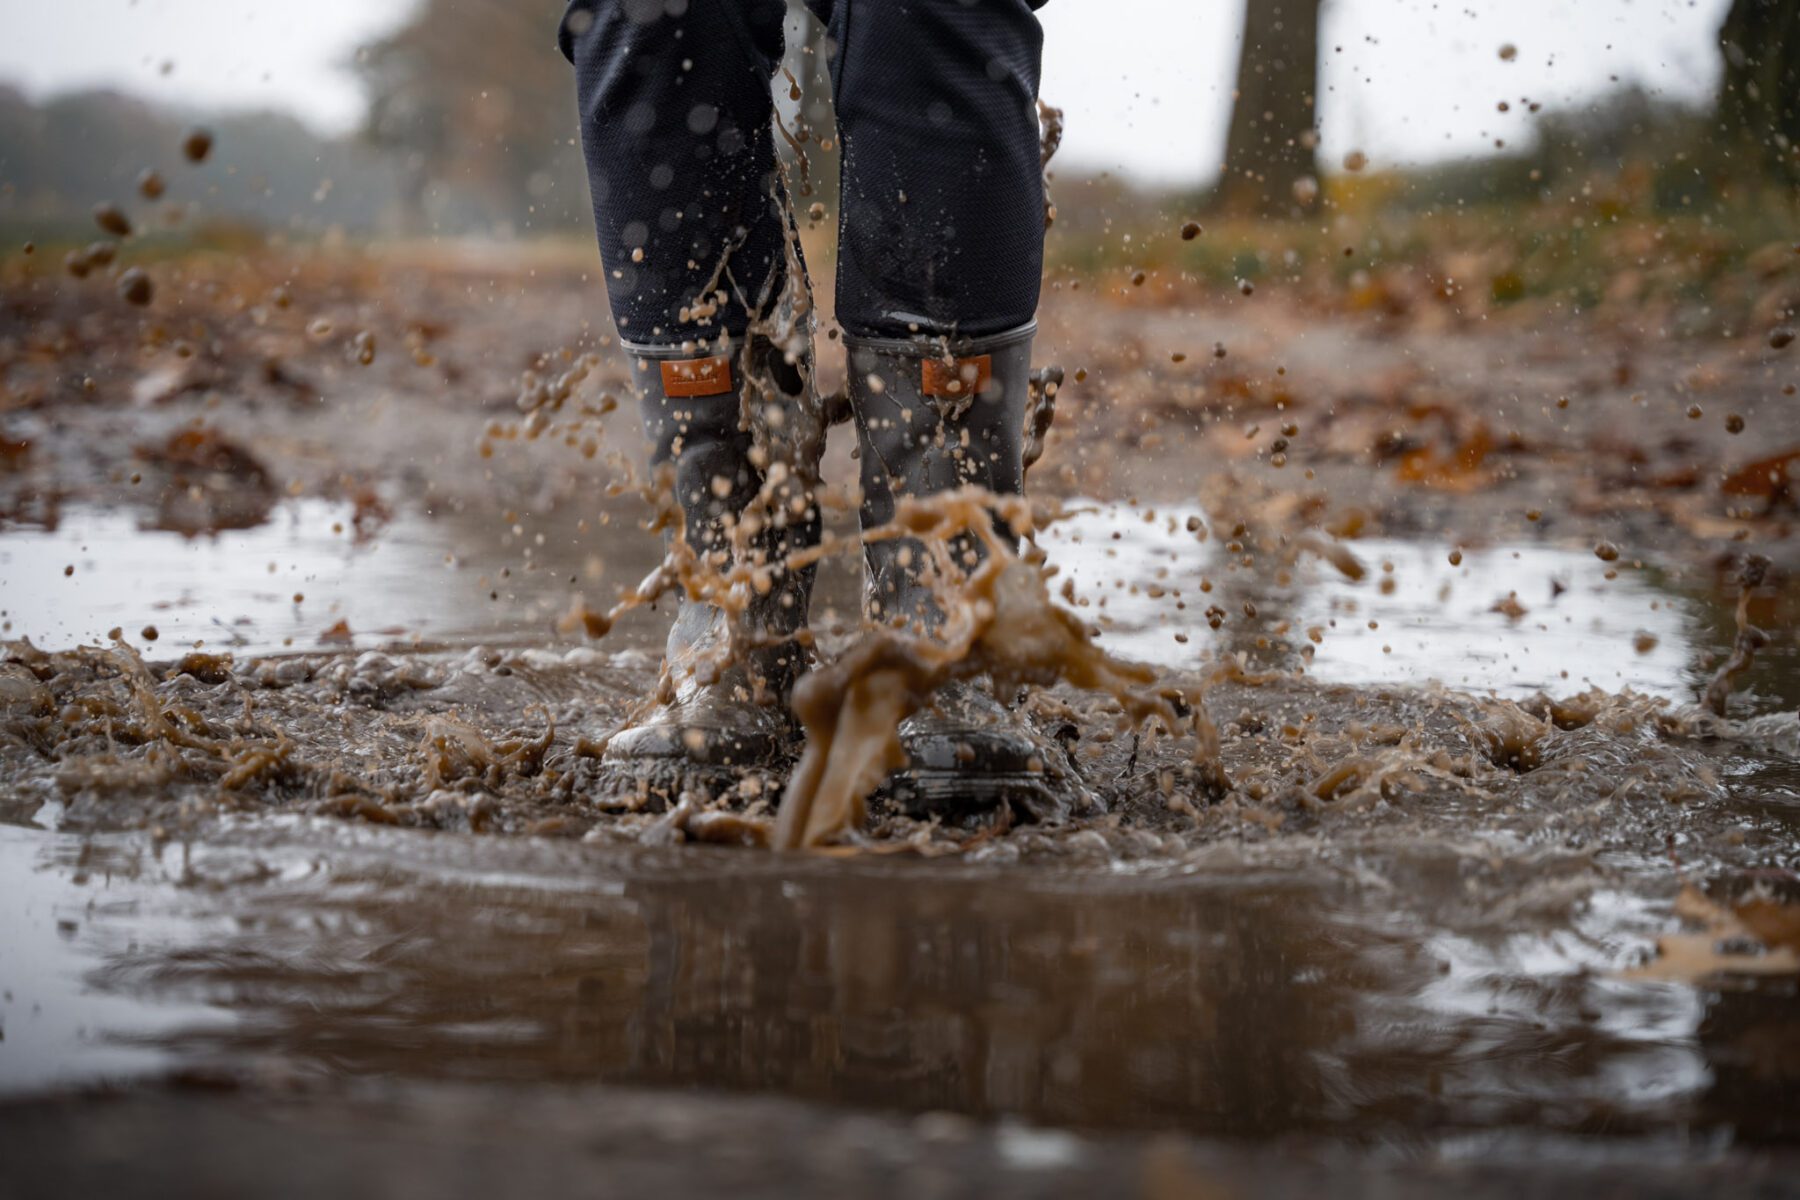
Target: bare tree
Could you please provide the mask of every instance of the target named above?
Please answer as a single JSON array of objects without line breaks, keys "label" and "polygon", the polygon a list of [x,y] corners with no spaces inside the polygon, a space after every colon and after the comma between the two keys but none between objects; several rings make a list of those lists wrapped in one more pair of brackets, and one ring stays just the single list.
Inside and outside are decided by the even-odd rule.
[{"label": "bare tree", "polygon": [[1246,0],[1244,34],[1223,173],[1216,194],[1216,203],[1226,210],[1270,216],[1290,215],[1310,210],[1317,202],[1315,112],[1318,66],[1318,29],[1322,0]]}]

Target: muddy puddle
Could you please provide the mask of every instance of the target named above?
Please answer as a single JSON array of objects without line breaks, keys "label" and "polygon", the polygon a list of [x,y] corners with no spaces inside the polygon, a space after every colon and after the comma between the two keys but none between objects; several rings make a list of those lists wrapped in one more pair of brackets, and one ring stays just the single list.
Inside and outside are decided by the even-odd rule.
[{"label": "muddy puddle", "polygon": [[[1179,1135],[1264,1147],[1303,1137],[1379,1154],[1549,1162],[1708,1161],[1796,1136],[1800,776],[1796,604],[1781,512],[1744,516],[1703,494],[1624,518],[1470,494],[1453,471],[1408,482],[1395,475],[1386,401],[1349,401],[1331,438],[1327,396],[1305,397],[1320,444],[1280,474],[1250,458],[1215,458],[1197,481],[1182,450],[1089,437],[1077,391],[1032,493],[1065,515],[1037,530],[1049,596],[1182,721],[1133,721],[1127,696],[1038,679],[1021,707],[1036,734],[1065,750],[1076,797],[1063,820],[1032,824],[1009,811],[926,819],[877,803],[810,853],[771,853],[779,787],[721,797],[601,796],[604,746],[655,687],[668,606],[627,613],[598,641],[591,621],[661,562],[625,474],[599,453],[489,434],[517,416],[514,360],[446,333],[443,354],[482,365],[479,386],[414,388],[370,393],[371,433],[286,398],[249,416],[180,395],[127,419],[100,406],[43,426],[0,537],[0,879],[0,1096],[162,1084],[234,1095],[328,1097],[306,1120],[373,1087],[539,1113],[574,1095],[656,1096],[693,1140],[722,1093],[742,1128],[797,1103],[802,1130],[870,1113],[934,1142],[980,1128],[1026,1166],[1083,1162],[1085,1138]],[[201,417],[218,428],[206,486],[137,496],[132,445],[175,446]],[[812,622],[827,662],[857,644],[854,548],[823,562]],[[1210,423],[1217,447],[1245,443],[1222,382]],[[167,502],[243,495],[244,505],[203,504],[198,535]],[[1553,499],[1585,496],[1579,463],[1541,489]],[[836,495],[825,525],[847,538],[856,505]],[[1781,567],[1743,585],[1746,555],[1767,551]],[[1704,704],[1735,643],[1753,652]],[[186,1100],[151,1101],[152,1120],[181,1121]],[[606,451],[632,460],[628,431],[608,429]]]},{"label": "muddy puddle", "polygon": [[[1302,572],[1286,585],[1258,592],[1277,601],[1268,617],[1245,623],[1222,635],[1211,630],[1205,614],[1226,596],[1230,574],[1217,543],[1197,542],[1189,531],[1208,522],[1202,509],[1177,504],[1143,508],[1072,501],[1073,516],[1049,528],[1041,539],[1049,561],[1088,599],[1075,610],[1100,626],[1099,644],[1127,659],[1191,667],[1275,628],[1303,631],[1314,644],[1307,671],[1322,682],[1416,686],[1423,681],[1517,698],[1541,692],[1632,691],[1673,700],[1690,698],[1706,681],[1704,640],[1710,636],[1706,600],[1657,573],[1617,571],[1584,548],[1506,544],[1457,552],[1454,564],[1443,547],[1389,538],[1370,538],[1348,543],[1366,575],[1355,581],[1326,566]],[[1773,682],[1782,673],[1766,669],[1762,678]]]},{"label": "muddy puddle", "polygon": [[[63,509],[55,526],[0,526],[0,617],[11,636],[53,646],[103,642],[112,628],[166,653],[199,649],[263,654],[431,641],[454,644],[551,636],[572,595],[610,590],[609,570],[632,583],[658,561],[653,542],[625,530],[602,543],[570,517],[505,522],[497,512],[402,511],[369,535],[357,530],[353,504],[310,499],[283,504],[252,528],[193,534],[145,527],[144,518],[126,509],[77,505]],[[659,644],[651,620],[622,627],[619,646]],[[148,626],[157,632],[153,645],[141,632]]]},{"label": "muddy puddle", "polygon": [[473,843],[292,821],[237,828],[194,846],[0,829],[0,857],[13,880],[0,1078],[7,1092],[160,1073],[288,1086],[354,1079],[717,1088],[908,1113],[950,1113],[1085,1130],[1168,1130],[1240,1137],[1311,1133],[1403,1143],[1465,1131],[1634,1136],[1699,1144],[1791,1134],[1792,982],[1749,975],[1710,987],[1637,975],[1674,919],[1674,895],[1583,857],[1517,848],[1510,881],[1481,863],[1497,849],[1416,843],[1359,864],[1272,871],[1235,852],[1132,870],[1047,872],[953,864],[773,860],[720,851],[612,851],[542,842]]},{"label": "muddy puddle", "polygon": [[[55,528],[0,532],[6,587],[12,642],[0,875],[14,881],[0,923],[0,1091],[17,1094],[154,1079],[283,1090],[398,1080],[422,1086],[697,1088],[898,1114],[1084,1131],[1257,1139],[1305,1135],[1414,1149],[1460,1137],[1514,1137],[1552,1157],[1625,1142],[1683,1156],[1790,1138],[1800,1069],[1792,882],[1800,836],[1800,772],[1787,647],[1771,647],[1721,720],[1692,704],[1729,642],[1729,605],[1663,571],[1621,571],[1572,546],[1491,546],[1458,554],[1395,539],[1351,542],[1362,576],[1311,556],[1274,575],[1237,572],[1199,509],[1078,503],[1040,539],[1069,609],[1098,626],[1101,646],[1180,681],[1215,673],[1208,697],[1231,790],[1207,799],[1182,783],[1179,740],[1129,734],[1117,710],[1062,686],[1033,700],[1034,721],[1060,729],[1095,803],[1057,826],[939,825],[876,810],[864,832],[828,856],[684,845],[682,826],[660,810],[599,812],[588,791],[596,749],[656,677],[641,633],[589,646],[554,631],[573,589],[604,597],[640,535],[548,517],[515,525],[404,513],[359,546],[339,505],[285,504],[264,526],[200,538],[144,529],[119,512],[71,510]],[[73,649],[154,622],[143,664],[127,649]],[[340,619],[356,632],[350,646],[319,637]],[[605,553],[603,581],[581,565]]]},{"label": "muddy puddle", "polygon": [[[1354,581],[1323,563],[1255,591],[1270,612],[1213,629],[1208,611],[1243,602],[1220,544],[1193,536],[1209,524],[1203,509],[1189,505],[1140,506],[1078,499],[1039,538],[1049,566],[1075,589],[1057,602],[1097,627],[1099,645],[1125,659],[1193,670],[1276,629],[1311,649],[1304,668],[1317,680],[1343,684],[1416,685],[1423,681],[1514,698],[1599,688],[1685,701],[1703,689],[1731,625],[1720,599],[1660,571],[1616,569],[1583,548],[1520,544],[1457,550],[1386,537],[1348,543],[1367,575]],[[128,510],[78,504],[63,509],[55,526],[0,525],[0,620],[6,635],[50,647],[102,642],[116,628],[153,654],[205,649],[255,655],[383,646],[529,644],[558,639],[558,623],[578,596],[605,603],[657,565],[654,546],[624,509],[603,528],[565,508],[507,522],[499,513],[401,510],[371,535],[359,535],[352,504],[305,499],[280,505],[256,527],[195,535],[152,528]],[[1746,684],[1769,701],[1800,699],[1792,639],[1782,638],[1762,655]],[[607,651],[658,652],[662,622],[646,611],[629,615],[605,642]],[[855,608],[855,579],[846,567],[831,563],[818,602],[828,622]]]}]

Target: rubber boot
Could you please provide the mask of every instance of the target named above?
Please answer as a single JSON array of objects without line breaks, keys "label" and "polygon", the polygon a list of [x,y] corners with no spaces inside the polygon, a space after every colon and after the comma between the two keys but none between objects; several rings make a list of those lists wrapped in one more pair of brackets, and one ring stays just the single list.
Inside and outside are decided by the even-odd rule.
[{"label": "rubber boot", "polygon": [[[859,438],[863,530],[878,528],[893,519],[898,497],[928,495],[976,483],[999,495],[1022,492],[1026,412],[1030,401],[1033,324],[1007,333],[955,343],[847,338],[850,397]],[[1036,734],[1019,716],[984,689],[957,681],[938,690],[930,707],[905,720],[898,732],[909,763],[886,782],[883,792],[906,812],[952,815],[1010,804],[1016,812],[1036,820],[1060,815],[1067,809],[1074,772],[1060,746]],[[926,559],[916,539],[899,539],[865,544],[868,614],[878,623],[906,626],[929,635],[944,617],[919,572]],[[955,552],[971,566],[978,562],[979,544],[967,539]]]},{"label": "rubber boot", "polygon": [[[726,614],[713,604],[682,598],[668,637],[656,708],[609,740],[603,762],[614,792],[634,792],[641,799],[673,803],[690,789],[721,797],[750,775],[782,771],[797,752],[799,731],[786,703],[789,690],[808,664],[805,630],[814,569],[791,571],[780,565],[787,555],[818,543],[821,516],[810,486],[817,464],[800,473],[782,464],[771,502],[753,517],[744,511],[765,483],[743,418],[741,356],[628,345],[653,467],[673,463],[676,496],[685,517],[685,538],[696,553],[723,567],[732,561],[731,529],[740,517],[757,521],[751,540],[753,560],[772,566],[768,589],[753,593],[740,627],[742,652],[721,666],[730,635]],[[755,338],[750,348],[755,370],[789,397],[800,397],[810,378],[764,339]]]}]

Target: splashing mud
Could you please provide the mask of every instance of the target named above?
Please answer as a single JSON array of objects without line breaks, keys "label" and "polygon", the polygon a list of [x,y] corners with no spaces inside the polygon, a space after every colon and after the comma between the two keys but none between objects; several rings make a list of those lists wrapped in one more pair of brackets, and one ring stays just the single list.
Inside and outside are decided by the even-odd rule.
[{"label": "splashing mud", "polygon": [[[218,744],[246,704],[272,709],[243,726],[245,762],[188,745],[231,796],[163,774],[155,723],[106,750],[105,772],[145,769],[188,803],[301,805],[415,824],[640,836],[640,817],[603,818],[582,802],[601,746],[643,693],[659,598],[679,592],[740,614],[773,566],[742,550],[780,497],[767,485],[732,534],[740,551],[729,568],[687,555],[678,536],[663,557],[609,510],[596,523],[588,496],[642,505],[652,532],[679,528],[665,489],[634,481],[632,431],[613,419],[623,385],[598,347],[534,355],[522,391],[499,375],[473,377],[524,419],[508,427],[477,411],[432,443],[404,397],[432,396],[449,365],[496,357],[452,334],[458,283],[391,268],[419,297],[399,330],[346,311],[337,324],[432,355],[376,359],[364,421],[330,443],[300,380],[340,379],[355,339],[315,344],[306,332],[338,285],[322,263],[275,263],[278,286],[229,272],[207,288],[234,301],[184,379],[147,394],[96,360],[97,395],[135,395],[130,479],[86,476],[59,436],[104,446],[117,411],[100,402],[69,411],[70,431],[21,422],[28,467],[6,498],[23,523],[5,538],[11,629],[56,643],[156,623],[164,645],[242,655],[211,683],[174,669],[157,689],[223,688],[209,737]],[[1532,785],[1567,733],[1491,745],[1492,701],[1456,693],[1372,690],[1432,678],[1533,704],[1598,684],[1616,698],[1579,704],[1588,739],[1597,713],[1663,704],[1657,738],[1696,727],[1682,706],[1710,670],[1709,594],[1697,582],[1653,586],[1626,551],[1605,559],[1547,546],[1488,545],[1495,511],[1478,493],[1421,482],[1435,504],[1460,503],[1455,573],[1446,573],[1408,491],[1333,505],[1245,470],[1235,421],[1227,439],[1198,434],[1224,464],[1199,505],[1157,482],[1164,504],[1066,501],[1012,514],[1040,547],[1024,560],[995,552],[991,574],[939,573],[942,604],[960,615],[952,642],[930,647],[860,633],[833,614],[855,608],[852,581],[825,582],[816,639],[826,661],[805,693],[817,734],[785,840],[815,843],[850,824],[892,747],[891,728],[936,680],[990,675],[1003,694],[1028,684],[1024,709],[1039,731],[1072,747],[1082,786],[1111,810],[1112,826],[1188,829],[1184,836],[1308,824],[1324,806],[1391,805],[1397,797]],[[817,465],[828,421],[805,351],[814,308],[791,240],[787,288],[760,301],[758,329],[807,373],[798,397],[776,388],[744,346],[746,414],[773,481],[789,468],[840,523],[855,499],[825,487]],[[1143,359],[1126,358],[1037,386],[1030,440],[1035,486],[1053,491],[1084,480],[1130,486],[1159,444],[1116,416],[1098,437],[1091,391]],[[1189,397],[1171,381],[1166,404],[1201,415],[1269,404],[1284,454],[1323,474],[1374,446],[1404,467],[1409,451],[1377,430],[1362,392],[1301,424],[1291,419],[1317,381],[1285,369],[1278,392],[1234,374]],[[354,455],[403,429],[418,453],[450,463],[481,445],[484,498],[427,492],[428,522],[404,504],[357,549],[348,535],[405,489],[357,483],[377,470]],[[434,777],[420,716],[459,715],[490,745],[546,744],[540,759]],[[150,561],[232,567],[236,587],[146,588],[153,612],[122,588],[97,591],[88,617],[78,585],[106,579],[113,559],[142,575]],[[1776,745],[1790,640],[1778,633],[1741,678],[1756,745]],[[306,705],[368,696],[376,725],[404,715],[381,752],[312,720]],[[753,826],[780,808],[777,787],[693,802],[659,837],[687,836],[731,804]],[[35,686],[110,695],[108,649],[75,670],[21,650],[45,675]],[[149,502],[144,526],[193,531],[248,528],[184,541],[175,560],[98,503]],[[866,833],[953,847],[978,834],[920,826],[878,809]],[[1641,785],[1711,795],[1685,741]],[[908,510],[906,520],[946,538],[981,504],[968,497]],[[499,678],[546,690],[547,713],[467,701]],[[247,439],[213,412],[220,389],[241,389],[272,436]],[[75,763],[95,742],[83,731],[60,751],[78,810],[105,822]],[[357,652],[260,659],[336,629],[355,639]],[[608,638],[609,651],[541,647],[560,617],[571,632]],[[1050,844],[1092,828],[1078,820],[1064,832],[990,834],[983,846]],[[857,538],[829,532],[817,555],[822,568],[855,558]],[[333,790],[333,762],[347,745],[368,784]],[[486,797],[481,820],[427,801],[434,792]],[[1218,755],[1206,750],[1201,688],[1217,689]],[[601,579],[641,579],[606,606],[584,601]],[[1511,624],[1486,609],[1511,590],[1525,597],[1526,616]],[[1667,510],[1677,530],[1711,530],[1692,506]],[[546,449],[561,443],[576,467],[545,477]],[[1041,657],[1008,640],[1016,629],[1042,632]],[[517,303],[535,303],[549,285],[536,275]],[[755,636],[742,628],[720,655],[740,654]],[[435,649],[427,637],[502,648]],[[42,588],[68,565],[69,595]],[[272,514],[290,514],[307,536],[297,541]],[[1444,589],[1465,598],[1470,616],[1454,617]],[[328,475],[309,467],[320,452],[339,465]],[[1544,600],[1506,575],[1540,579]],[[1433,417],[1453,432],[1471,423],[1453,414]],[[270,563],[279,568],[266,588],[250,583]],[[16,779],[45,775],[22,761]]]},{"label": "splashing mud", "polygon": [[[1040,574],[1018,558],[993,528],[996,510],[1018,537],[1031,534],[1030,506],[973,488],[922,500],[902,500],[892,525],[866,533],[863,540],[905,536],[917,539],[933,563],[925,575],[946,618],[944,628],[930,640],[886,630],[869,633],[828,667],[808,675],[797,689],[793,704],[807,734],[806,749],[784,796],[774,844],[790,849],[817,845],[862,822],[864,801],[905,758],[898,736],[899,722],[929,702],[930,693],[948,682],[986,676],[1000,697],[1065,680],[1077,688],[1107,693],[1136,727],[1155,717],[1171,735],[1187,726],[1195,739],[1194,764],[1202,794],[1222,792],[1226,784],[1217,756],[1217,738],[1197,690],[1150,691],[1156,674],[1147,668],[1114,660],[1094,646],[1089,629],[1052,603]],[[954,547],[971,536],[986,550],[979,568],[965,576],[957,567]]]},{"label": "splashing mud", "polygon": [[[908,505],[887,535],[922,539],[949,626],[935,642],[861,625],[852,467],[829,431],[832,363],[807,360],[816,301],[795,289],[760,297],[758,328],[808,379],[800,397],[777,388],[740,343],[746,410],[770,479],[791,471],[826,517],[811,639],[819,662],[794,697],[809,749],[793,775],[633,803],[598,803],[606,741],[664,688],[659,636],[678,594],[742,614],[771,570],[748,539],[784,502],[767,487],[735,529],[730,563],[692,556],[620,400],[630,387],[607,338],[583,326],[593,292],[581,269],[510,247],[452,263],[286,256],[159,262],[149,308],[42,261],[0,272],[19,317],[0,341],[9,405],[0,416],[0,857],[34,884],[9,928],[56,970],[0,1007],[0,1076],[36,1086],[175,1071],[306,1077],[718,1086],[899,1110],[1121,1130],[1384,1139],[1418,1128],[1646,1139],[1692,1128],[1748,1139],[1790,1136],[1792,938],[1800,801],[1791,519],[1779,474],[1724,423],[1659,412],[1591,369],[1592,347],[1284,316],[1278,286],[1257,283],[1267,329],[1225,304],[1197,322],[1169,300],[1049,293],[1044,344],[1080,369],[1038,382],[1030,435],[1032,502],[963,494]],[[918,819],[879,797],[898,722],[948,680],[981,682],[1066,753],[1080,800],[1061,821]],[[1788,444],[1759,363],[1640,348],[1637,375],[1712,379],[1706,404]],[[973,572],[944,553],[958,536],[988,544]],[[999,509],[1026,543],[1001,545],[987,516]],[[93,1013],[81,1031],[31,1010]],[[745,624],[714,666],[756,643]]]},{"label": "splashing mud", "polygon": [[1768,634],[1750,623],[1749,607],[1754,591],[1765,582],[1771,563],[1761,555],[1750,555],[1741,563],[1737,575],[1739,594],[1734,616],[1736,630],[1730,656],[1707,686],[1702,698],[1704,705],[1717,716],[1724,716],[1733,681],[1751,667],[1757,652],[1767,647],[1771,639]]}]

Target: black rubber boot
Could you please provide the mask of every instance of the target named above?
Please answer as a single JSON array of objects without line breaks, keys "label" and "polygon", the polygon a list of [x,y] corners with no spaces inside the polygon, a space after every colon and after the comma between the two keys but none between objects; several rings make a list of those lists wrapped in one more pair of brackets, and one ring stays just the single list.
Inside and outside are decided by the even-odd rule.
[{"label": "black rubber boot", "polygon": [[[787,707],[788,692],[809,661],[804,634],[814,570],[789,571],[780,565],[789,554],[818,543],[821,519],[815,496],[816,462],[798,471],[786,463],[762,463],[744,418],[743,391],[743,353],[697,355],[693,349],[628,346],[653,465],[673,463],[676,497],[685,515],[686,539],[695,552],[722,565],[732,562],[731,528],[741,520],[755,521],[751,542],[753,562],[771,566],[768,590],[754,592],[738,631],[742,650],[727,661],[729,622],[721,608],[682,597],[669,634],[656,708],[609,740],[603,761],[613,793],[633,793],[642,800],[673,803],[687,790],[720,797],[751,776],[782,772],[797,752],[799,730]],[[763,338],[750,343],[753,372],[789,397],[800,397],[810,385],[810,363],[793,364]],[[770,474],[778,480],[768,503],[746,511]]]},{"label": "black rubber boot", "polygon": [[[859,435],[863,529],[874,529],[893,519],[898,496],[933,494],[976,483],[999,495],[1022,492],[1025,424],[1031,393],[1032,324],[1008,333],[946,345],[942,339],[907,341],[849,338],[849,393]],[[1060,746],[1036,734],[1016,713],[981,687],[952,682],[934,696],[932,706],[905,720],[899,731],[909,764],[889,778],[883,792],[905,811],[956,815],[1006,804],[1036,820],[1061,815],[1067,809],[1075,774]],[[871,619],[930,635],[944,617],[919,573],[926,558],[915,539],[895,539],[866,545],[867,603]],[[968,567],[977,564],[980,547],[969,539],[956,552]]]}]

